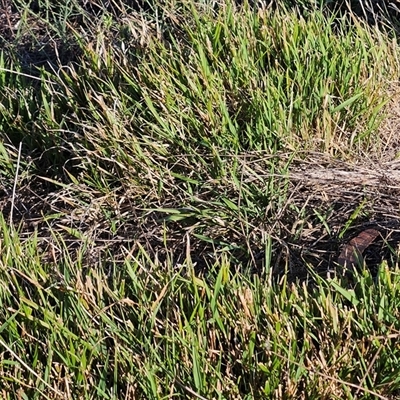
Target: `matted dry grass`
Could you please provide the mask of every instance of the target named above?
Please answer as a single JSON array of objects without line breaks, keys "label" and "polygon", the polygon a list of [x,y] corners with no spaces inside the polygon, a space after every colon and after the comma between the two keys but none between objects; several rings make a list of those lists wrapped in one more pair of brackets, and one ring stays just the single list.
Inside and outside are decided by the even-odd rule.
[{"label": "matted dry grass", "polygon": [[[307,277],[311,268],[319,273],[336,271],[339,253],[346,243],[365,229],[376,228],[381,235],[367,250],[365,256],[367,265],[374,269],[385,259],[390,265],[396,261],[400,230],[399,202],[400,188],[400,161],[395,159],[377,164],[373,161],[349,163],[321,154],[308,154],[305,160],[298,159],[292,162],[286,176],[279,174],[273,175],[266,171],[271,160],[277,158],[284,165],[292,155],[265,156],[259,153],[238,158],[243,185],[265,185],[273,179],[275,186],[286,190],[286,198],[278,205],[272,201],[261,213],[249,215],[246,221],[241,213],[224,216],[221,206],[211,204],[216,193],[225,192],[240,207],[241,195],[228,179],[225,183],[209,181],[196,195],[196,201],[183,191],[173,190],[174,181],[166,182],[171,188],[171,197],[165,198],[163,203],[155,197],[148,202],[147,207],[139,206],[138,193],[134,188],[124,191],[118,190],[106,196],[84,187],[71,185],[58,189],[37,177],[14,192],[14,222],[19,226],[21,238],[28,237],[36,231],[45,261],[57,263],[64,257],[73,257],[77,249],[86,248],[83,264],[88,267],[106,258],[122,263],[126,256],[134,254],[142,248],[156,260],[171,257],[177,265],[190,257],[200,270],[204,270],[215,261],[216,255],[228,251],[236,260],[238,268],[249,267],[254,272],[265,267],[265,242],[269,236],[273,241],[273,268],[277,276],[287,272],[293,279]],[[11,192],[3,192],[2,211],[7,219],[10,215]],[[70,251],[67,255],[58,241],[64,241]],[[181,215],[176,220],[170,216]]]}]

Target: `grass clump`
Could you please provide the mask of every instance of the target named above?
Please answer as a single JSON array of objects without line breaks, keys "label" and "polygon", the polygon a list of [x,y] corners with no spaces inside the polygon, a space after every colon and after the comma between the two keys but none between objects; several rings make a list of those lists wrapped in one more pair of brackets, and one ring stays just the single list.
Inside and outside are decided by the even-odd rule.
[{"label": "grass clump", "polygon": [[[376,285],[368,272],[357,277],[357,287],[347,290],[336,280],[329,282],[318,280],[318,286],[312,290],[283,281],[278,285],[271,282],[269,274],[250,277],[234,271],[234,266],[223,256],[210,268],[208,278],[196,275],[190,259],[180,265],[151,261],[151,256],[142,251],[125,259],[123,264],[100,264],[97,268],[81,269],[79,262],[60,264],[56,268],[40,263],[33,240],[28,244],[17,243],[13,232],[7,232],[14,240],[14,251],[31,256],[30,264],[20,257],[5,254],[10,245],[2,249],[2,283],[1,303],[3,361],[1,367],[3,393],[16,393],[31,398],[63,398],[67,396],[87,398],[161,398],[179,396],[193,398],[321,398],[394,398],[399,389],[397,367],[399,352],[396,344],[398,333],[399,272],[382,267]],[[107,267],[110,275],[105,281],[104,271]],[[78,249],[78,260],[84,252]]]},{"label": "grass clump", "polygon": [[[188,1],[155,3],[139,10],[118,2],[93,8],[80,1],[28,4],[20,0],[4,14],[8,22],[0,31],[0,43],[4,44],[0,60],[0,184],[2,192],[0,222],[0,392],[4,398],[97,398],[101,399],[172,398],[397,398],[399,391],[397,360],[399,277],[396,244],[389,231],[398,218],[386,194],[398,186],[378,187],[379,196],[366,181],[335,190],[298,183],[299,172],[306,166],[309,180],[317,163],[327,166],[315,152],[351,161],[384,146],[378,128],[387,111],[391,81],[398,71],[398,47],[384,31],[366,26],[352,15],[340,17],[307,7],[305,12],[286,6],[258,9],[228,1],[215,5]],[[366,264],[352,274],[323,280],[317,273],[336,267],[341,245],[372,219],[381,224],[381,240],[391,255],[371,268]]]},{"label": "grass clump", "polygon": [[[149,60],[140,71],[148,79],[152,77],[149,93],[145,93],[146,104],[156,120],[159,127],[171,120],[172,127],[182,118],[183,137],[189,143],[195,143],[201,146],[229,148],[234,151],[259,150],[277,151],[285,146],[329,150],[335,147],[334,143],[344,143],[351,148],[362,137],[367,141],[376,125],[376,119],[385,100],[378,94],[383,82],[377,77],[371,81],[376,62],[382,58],[379,42],[359,26],[345,28],[340,32],[334,32],[334,19],[326,20],[322,13],[315,13],[312,18],[301,18],[294,12],[272,12],[266,11],[255,14],[253,10],[246,8],[238,10],[228,5],[217,14],[198,16],[193,26],[183,26],[188,37],[183,44],[175,42],[166,48],[165,44],[156,45]],[[161,128],[164,133],[167,129],[167,125]],[[382,54],[387,54],[386,48]]]},{"label": "grass clump", "polygon": [[[387,76],[395,72],[391,63],[395,50],[380,34],[364,28],[359,24],[350,24],[350,17],[339,23],[317,11],[305,18],[290,10],[256,12],[247,6],[240,7],[227,3],[216,11],[186,3],[181,7],[175,7],[170,10],[171,27],[167,30],[157,25],[152,29],[151,19],[134,15],[116,20],[109,13],[92,22],[90,35],[81,33],[78,26],[70,28],[69,36],[74,36],[81,54],[77,61],[57,73],[42,71],[42,82],[39,89],[19,83],[28,79],[20,76],[7,81],[3,100],[2,130],[9,131],[10,140],[17,144],[23,137],[29,148],[40,151],[42,161],[54,166],[55,148],[63,159],[90,171],[90,179],[100,170],[102,176],[95,177],[101,181],[117,174],[126,176],[127,170],[121,166],[153,163],[147,153],[155,159],[173,155],[200,155],[193,162],[207,169],[209,162],[202,159],[207,155],[214,158],[213,168],[220,163],[215,155],[258,150],[273,152],[283,149],[320,149],[333,152],[344,151],[373,142],[372,135],[379,122],[382,108],[387,100],[384,95]],[[20,128],[16,129],[15,113],[18,108]],[[4,68],[20,70],[8,61]],[[14,99],[6,93],[11,91],[18,94]],[[66,24],[61,31],[66,31],[70,24]],[[172,165],[177,160],[170,157]],[[128,168],[132,174],[136,168]]]}]

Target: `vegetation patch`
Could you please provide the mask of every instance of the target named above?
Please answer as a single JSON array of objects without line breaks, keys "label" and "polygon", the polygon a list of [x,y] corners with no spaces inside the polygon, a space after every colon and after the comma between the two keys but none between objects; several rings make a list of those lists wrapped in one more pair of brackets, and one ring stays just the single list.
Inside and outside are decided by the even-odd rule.
[{"label": "vegetation patch", "polygon": [[77,0],[68,2],[2,2],[0,8],[0,310],[0,392],[3,398],[83,398],[115,399],[160,398],[305,398],[394,399],[399,397],[399,244],[397,111],[399,55],[395,22],[381,18],[378,26],[351,13],[310,3],[257,7],[246,2],[197,3],[192,1],[94,4]]}]

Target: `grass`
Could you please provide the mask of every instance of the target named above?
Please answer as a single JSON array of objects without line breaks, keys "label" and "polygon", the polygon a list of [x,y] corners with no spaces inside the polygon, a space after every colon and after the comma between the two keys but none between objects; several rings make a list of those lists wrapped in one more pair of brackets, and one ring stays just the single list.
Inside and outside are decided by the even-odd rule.
[{"label": "grass", "polygon": [[[370,26],[351,13],[333,14],[313,3],[255,9],[229,1],[214,4],[179,1],[151,3],[139,11],[114,1],[101,8],[78,2],[38,2],[37,9],[22,0],[5,9],[0,22],[0,176],[0,392],[3,399],[162,399],[166,398],[393,399],[399,397],[399,308],[400,275],[396,234],[388,224],[399,219],[394,199],[398,185],[390,182],[374,191],[366,181],[334,184],[298,182],[294,177],[339,163],[344,170],[360,165],[366,158],[395,161],[386,150],[395,146],[395,137],[383,129],[391,113],[399,66],[399,52],[394,29]],[[371,221],[381,226],[383,258],[370,267],[367,255],[363,266],[351,275],[340,276],[337,258],[341,246]]]}]

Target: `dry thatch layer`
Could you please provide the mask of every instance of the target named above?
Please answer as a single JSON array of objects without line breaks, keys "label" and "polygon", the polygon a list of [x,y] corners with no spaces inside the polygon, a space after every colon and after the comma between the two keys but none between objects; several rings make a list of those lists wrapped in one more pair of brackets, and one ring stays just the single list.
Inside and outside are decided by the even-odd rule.
[{"label": "dry thatch layer", "polygon": [[[181,194],[166,200],[167,204],[155,206],[153,211],[139,207],[135,191],[116,192],[106,196],[83,187],[72,186],[56,191],[41,180],[31,181],[13,194],[4,189],[1,210],[8,219],[10,215],[11,196],[14,196],[14,223],[20,222],[21,237],[29,237],[36,229],[45,262],[56,263],[68,255],[58,241],[61,237],[67,245],[69,257],[73,257],[85,242],[86,249],[83,262],[86,267],[100,263],[118,263],[144,249],[158,263],[168,258],[175,263],[184,263],[189,255],[201,273],[215,262],[215,257],[229,250],[233,264],[238,268],[249,268],[255,274],[265,268],[265,240],[272,238],[272,266],[276,277],[286,273],[293,279],[306,279],[311,269],[321,274],[337,272],[343,269],[343,249],[365,230],[374,230],[378,234],[362,251],[366,264],[374,271],[384,259],[391,265],[397,261],[397,247],[400,240],[400,217],[399,210],[400,180],[399,163],[395,160],[378,165],[352,164],[335,160],[323,155],[314,154],[305,161],[299,160],[292,163],[287,175],[272,175],[265,172],[271,160],[279,159],[279,163],[286,163],[290,155],[266,156],[241,157],[240,164],[243,185],[260,184],[274,180],[276,187],[286,188],[286,199],[278,208],[273,201],[265,208],[265,212],[250,216],[245,221],[240,213],[220,220],[217,207],[209,217],[200,218],[194,210],[199,210],[204,202],[209,208],[215,194],[226,189],[240,204],[240,196],[226,183],[225,189],[220,182],[197,194],[198,204],[194,205],[192,199]],[[181,210],[189,215],[179,221],[170,220],[170,214],[161,212],[161,208]],[[349,264],[355,262],[349,254]]]},{"label": "dry thatch layer", "polygon": [[[317,247],[321,256],[320,266],[330,270],[339,264],[340,250],[364,231],[373,229],[379,232],[379,236],[372,245],[365,249],[365,262],[373,269],[385,259],[390,264],[395,262],[397,246],[400,238],[399,192],[400,188],[400,163],[396,160],[385,162],[378,164],[376,162],[351,164],[318,157],[305,163],[299,163],[290,174],[291,183],[298,182],[298,189],[304,194],[293,196],[293,201],[300,206],[304,201],[304,195],[307,194],[306,202],[313,207],[326,210],[331,210],[319,227],[323,233],[319,238],[311,233],[308,238],[306,229],[302,237],[308,248],[314,248],[314,260],[310,262],[314,265],[318,258],[315,252]],[[309,232],[314,232],[318,227],[317,223]],[[309,239],[314,236],[315,242]]]}]

